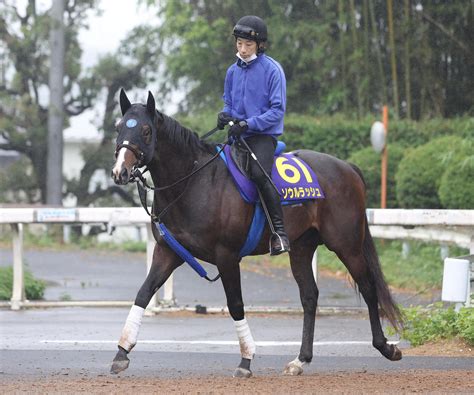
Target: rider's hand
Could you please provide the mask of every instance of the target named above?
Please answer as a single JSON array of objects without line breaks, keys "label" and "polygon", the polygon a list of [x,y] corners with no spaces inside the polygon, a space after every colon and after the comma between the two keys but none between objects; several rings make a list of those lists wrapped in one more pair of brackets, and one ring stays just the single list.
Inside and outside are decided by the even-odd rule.
[{"label": "rider's hand", "polygon": [[232,125],[228,132],[228,137],[233,137],[237,139],[244,133],[248,130],[248,126],[247,121],[243,120]]},{"label": "rider's hand", "polygon": [[225,126],[231,121],[233,121],[233,118],[228,113],[224,112],[220,112],[218,115],[217,120],[217,125],[220,130],[224,129]]}]

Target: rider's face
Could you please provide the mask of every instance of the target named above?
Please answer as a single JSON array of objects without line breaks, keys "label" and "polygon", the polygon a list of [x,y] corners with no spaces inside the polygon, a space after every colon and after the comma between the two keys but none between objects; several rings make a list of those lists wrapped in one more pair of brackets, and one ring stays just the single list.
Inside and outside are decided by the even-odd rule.
[{"label": "rider's face", "polygon": [[243,39],[241,38],[237,38],[236,42],[236,46],[238,51],[240,55],[244,60],[257,53],[257,44],[255,41]]}]

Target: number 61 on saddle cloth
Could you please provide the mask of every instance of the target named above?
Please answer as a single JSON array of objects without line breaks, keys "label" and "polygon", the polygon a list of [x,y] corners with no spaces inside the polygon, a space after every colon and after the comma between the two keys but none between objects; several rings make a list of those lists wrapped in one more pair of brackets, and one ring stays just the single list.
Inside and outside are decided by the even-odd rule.
[{"label": "number 61 on saddle cloth", "polygon": [[[279,192],[283,204],[296,204],[306,200],[319,199],[324,198],[324,194],[320,186],[316,175],[312,169],[300,158],[291,153],[281,153],[287,147],[283,142],[279,141],[275,151],[275,160],[273,166],[271,177]],[[243,199],[249,203],[256,203],[258,200],[258,193],[255,185],[247,176],[236,163],[231,147],[226,146],[220,156],[224,161]]]}]

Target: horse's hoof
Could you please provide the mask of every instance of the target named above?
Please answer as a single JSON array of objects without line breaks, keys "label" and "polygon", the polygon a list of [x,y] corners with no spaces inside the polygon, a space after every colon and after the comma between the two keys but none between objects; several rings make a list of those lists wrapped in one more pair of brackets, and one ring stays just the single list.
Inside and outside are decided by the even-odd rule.
[{"label": "horse's hoof", "polygon": [[402,359],[402,353],[398,347],[396,345],[384,343],[382,347],[376,347],[384,357],[391,361],[398,361]]},{"label": "horse's hoof", "polygon": [[119,351],[113,361],[111,366],[110,373],[115,374],[117,374],[122,371],[128,368],[130,361],[126,354],[127,353],[123,350],[119,350]]},{"label": "horse's hoof", "polygon": [[252,373],[250,370],[239,367],[234,371],[233,376],[233,377],[238,378],[248,378],[252,377]]},{"label": "horse's hoof", "polygon": [[303,369],[302,367],[292,363],[288,364],[283,372],[284,375],[295,376],[301,375],[303,373]]},{"label": "horse's hoof", "polygon": [[400,349],[397,346],[393,345],[393,352],[391,357],[389,358],[388,359],[392,361],[398,361],[402,359],[402,353]]},{"label": "horse's hoof", "polygon": [[125,359],[127,360],[114,361],[112,364],[110,371],[110,373],[115,374],[117,374],[122,371],[128,368],[130,362],[129,359]]}]

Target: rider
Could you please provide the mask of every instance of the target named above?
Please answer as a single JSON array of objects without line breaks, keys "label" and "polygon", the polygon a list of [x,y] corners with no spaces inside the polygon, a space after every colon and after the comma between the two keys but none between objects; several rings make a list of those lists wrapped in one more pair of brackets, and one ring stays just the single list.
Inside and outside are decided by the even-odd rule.
[{"label": "rider", "polygon": [[[277,139],[283,132],[283,122],[286,105],[286,81],[284,72],[280,64],[265,54],[265,44],[267,40],[267,28],[265,22],[257,16],[243,16],[234,27],[233,32],[236,42],[238,61],[229,67],[226,74],[223,97],[224,105],[223,111],[218,114],[217,126],[222,129],[231,121],[236,122],[229,128],[229,136],[236,138],[243,137],[269,176],[272,169]],[[284,228],[282,208],[279,194],[255,161],[250,161],[249,176],[255,183],[268,210],[275,233],[271,236],[270,245],[270,255],[276,255],[290,251],[289,240]]]}]

